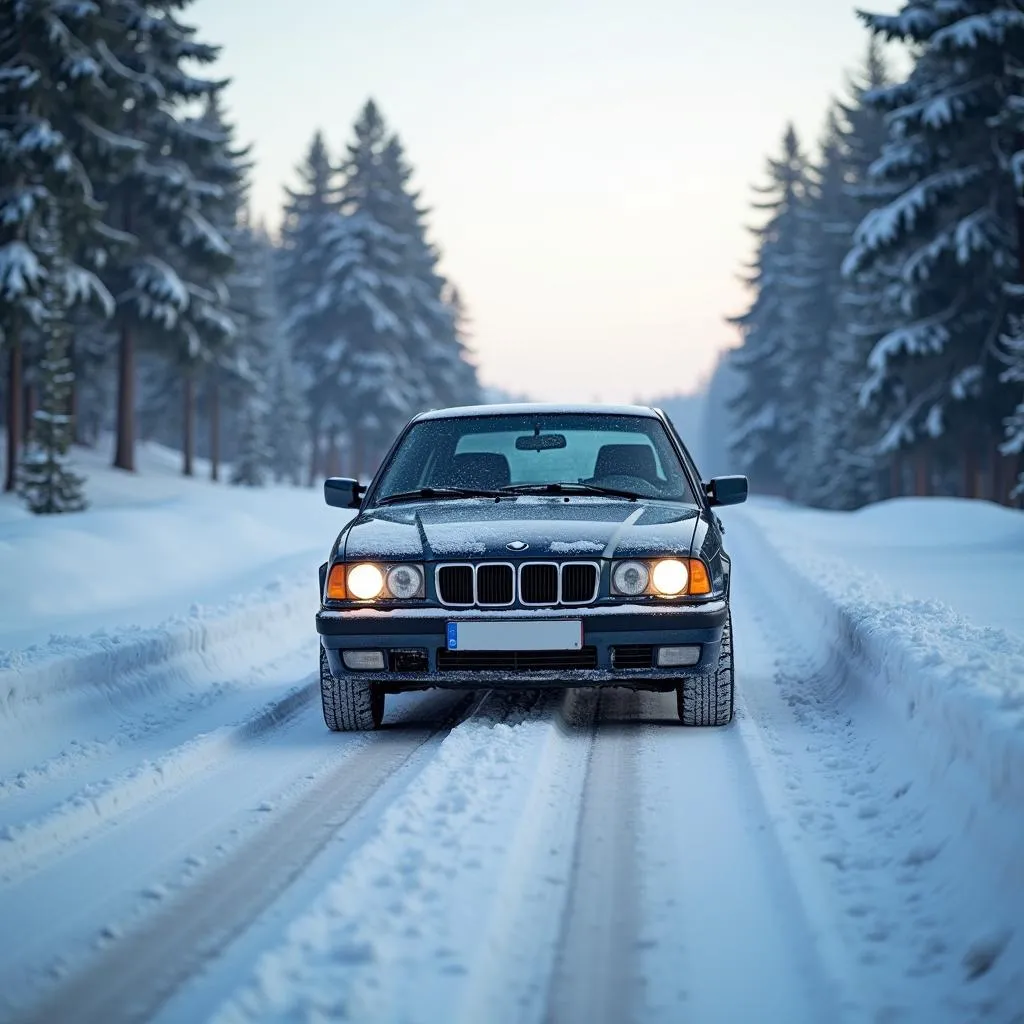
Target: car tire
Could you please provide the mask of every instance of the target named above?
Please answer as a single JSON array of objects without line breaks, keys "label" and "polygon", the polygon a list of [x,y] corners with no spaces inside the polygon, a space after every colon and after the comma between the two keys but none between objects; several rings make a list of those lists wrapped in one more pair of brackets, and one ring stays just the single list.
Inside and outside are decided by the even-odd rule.
[{"label": "car tire", "polygon": [[358,677],[339,680],[332,675],[325,650],[321,645],[320,658],[320,678],[323,713],[326,725],[333,731],[365,731],[379,728],[383,720],[385,697],[383,691]]},{"label": "car tire", "polygon": [[731,611],[722,632],[718,664],[714,671],[685,679],[677,688],[677,704],[679,720],[686,726],[725,726],[731,722],[734,712],[734,661],[731,616]]}]

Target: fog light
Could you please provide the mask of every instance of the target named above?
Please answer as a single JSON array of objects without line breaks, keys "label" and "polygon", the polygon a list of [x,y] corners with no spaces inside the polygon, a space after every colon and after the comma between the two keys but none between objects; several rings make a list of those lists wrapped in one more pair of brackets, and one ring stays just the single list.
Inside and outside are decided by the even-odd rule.
[{"label": "fog light", "polygon": [[699,662],[702,648],[698,645],[692,646],[675,646],[658,648],[657,663],[659,667],[678,667],[693,666]]},{"label": "fog light", "polygon": [[384,652],[377,650],[345,650],[342,656],[345,667],[351,670],[383,670],[385,665]]}]

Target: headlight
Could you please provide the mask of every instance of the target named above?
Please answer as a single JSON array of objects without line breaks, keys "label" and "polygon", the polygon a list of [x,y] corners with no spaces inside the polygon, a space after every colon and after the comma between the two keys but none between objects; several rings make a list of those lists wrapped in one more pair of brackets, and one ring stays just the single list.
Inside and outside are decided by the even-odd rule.
[{"label": "headlight", "polygon": [[628,560],[616,563],[612,568],[611,593],[623,596],[688,597],[712,595],[713,589],[708,569],[700,558],[680,558],[671,557],[640,560]]},{"label": "headlight", "polygon": [[415,565],[396,565],[389,569],[386,576],[387,589],[394,598],[405,600],[421,596],[422,592],[423,578],[422,572]]},{"label": "headlight", "polygon": [[649,570],[643,562],[635,561],[624,561],[617,564],[613,571],[612,580],[615,590],[624,595],[633,596],[641,595],[646,591],[649,580]]},{"label": "headlight", "polygon": [[689,571],[686,563],[678,559],[663,559],[654,564],[652,575],[652,580],[655,590],[659,593],[666,596],[676,596],[681,594],[686,590],[689,579]]},{"label": "headlight", "polygon": [[379,596],[384,587],[384,575],[376,565],[364,563],[349,567],[347,574],[347,583],[348,593],[353,597],[359,600],[370,600]]}]

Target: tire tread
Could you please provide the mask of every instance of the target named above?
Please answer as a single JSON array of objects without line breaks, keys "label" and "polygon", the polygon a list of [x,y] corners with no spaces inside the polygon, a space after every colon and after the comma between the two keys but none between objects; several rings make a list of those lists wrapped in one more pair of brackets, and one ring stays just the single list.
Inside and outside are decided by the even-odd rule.
[{"label": "tire tread", "polygon": [[320,647],[320,675],[322,704],[325,723],[331,731],[363,731],[376,729],[380,725],[383,714],[383,695],[374,693],[369,684],[356,679],[337,680],[331,673],[325,649]]},{"label": "tire tread", "polygon": [[683,680],[677,688],[677,704],[679,719],[685,726],[723,726],[730,723],[734,714],[734,660],[731,613],[723,629],[718,665],[715,670]]}]

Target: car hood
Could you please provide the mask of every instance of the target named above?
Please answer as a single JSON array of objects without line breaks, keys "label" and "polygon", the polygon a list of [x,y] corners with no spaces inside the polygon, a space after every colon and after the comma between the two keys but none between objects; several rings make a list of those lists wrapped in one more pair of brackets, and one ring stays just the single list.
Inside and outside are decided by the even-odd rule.
[{"label": "car hood", "polygon": [[[464,558],[607,557],[631,557],[655,554],[689,555],[700,514],[697,507],[657,501],[610,500],[603,498],[526,497],[498,501],[475,499],[406,504],[376,509],[355,517],[339,539],[346,559],[439,561]],[[510,550],[506,545],[518,541],[527,543],[528,549]]]}]

